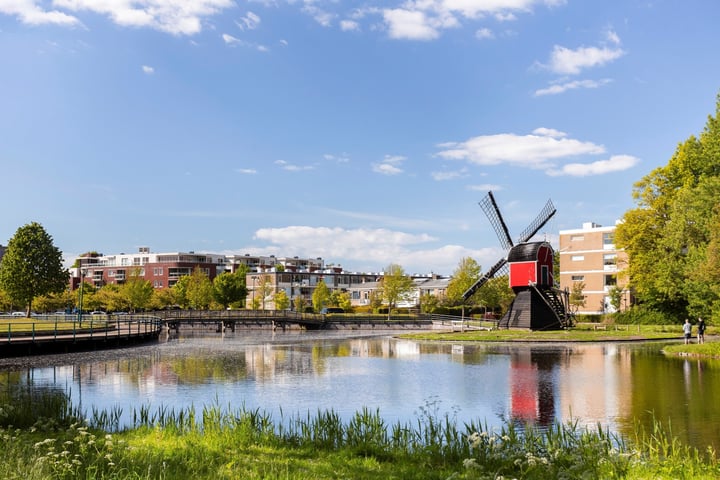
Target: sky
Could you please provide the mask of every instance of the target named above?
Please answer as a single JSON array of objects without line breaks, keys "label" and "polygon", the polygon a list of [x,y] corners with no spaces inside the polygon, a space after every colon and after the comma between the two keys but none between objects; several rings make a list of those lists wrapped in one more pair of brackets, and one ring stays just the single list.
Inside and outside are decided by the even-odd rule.
[{"label": "sky", "polygon": [[130,253],[147,246],[154,252],[188,252],[315,257],[353,272],[379,272],[392,263],[410,273],[451,275],[468,256],[486,269],[506,254],[478,203],[492,190],[514,240],[550,198],[558,211],[535,238],[556,244],[560,230],[580,228],[586,221],[611,226],[634,204],[633,184],[671,158],[679,143],[702,131],[720,92],[719,28],[720,2],[713,0],[366,0],[0,0],[0,244],[5,245],[22,225],[39,221],[70,264],[81,252]]}]

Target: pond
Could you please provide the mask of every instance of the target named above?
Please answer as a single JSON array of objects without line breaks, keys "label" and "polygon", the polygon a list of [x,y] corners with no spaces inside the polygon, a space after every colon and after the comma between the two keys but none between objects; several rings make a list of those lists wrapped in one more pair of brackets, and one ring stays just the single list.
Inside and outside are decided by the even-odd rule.
[{"label": "pond", "polygon": [[599,424],[629,437],[637,421],[650,428],[655,420],[671,425],[674,436],[703,450],[709,445],[720,448],[720,362],[683,358],[667,358],[660,353],[662,343],[486,344],[417,342],[396,338],[389,332],[277,332],[240,330],[228,333],[182,331],[153,344],[126,349],[0,360],[0,384],[63,389],[83,411],[121,409],[123,424],[130,424],[132,410],[144,407],[180,410],[192,406],[199,410],[204,406],[259,409],[276,419],[317,414],[318,410],[333,410],[346,420],[365,407],[378,411],[389,424],[413,422],[420,415],[452,416],[460,423],[474,421],[496,428],[507,422],[530,423],[542,426],[573,420],[593,428]]}]

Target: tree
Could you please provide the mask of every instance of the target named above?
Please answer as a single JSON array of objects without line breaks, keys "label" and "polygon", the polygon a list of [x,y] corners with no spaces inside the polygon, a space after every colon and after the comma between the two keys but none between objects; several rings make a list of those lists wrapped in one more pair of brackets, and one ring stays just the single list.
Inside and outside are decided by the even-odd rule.
[{"label": "tree", "polygon": [[415,284],[411,277],[407,276],[401,266],[396,264],[391,264],[385,268],[383,276],[380,283],[380,290],[383,300],[388,306],[388,319],[390,319],[392,309],[396,307],[397,303],[408,299],[415,288]]},{"label": "tree", "polygon": [[241,276],[237,273],[224,272],[213,279],[214,295],[215,300],[225,309],[231,304],[243,301],[247,295],[247,290],[245,286],[244,274]]},{"label": "tree", "polygon": [[704,130],[699,137],[692,136],[679,145],[667,165],[657,168],[634,185],[633,196],[637,207],[626,212],[616,230],[615,244],[626,251],[629,257],[628,274],[629,285],[638,301],[646,308],[661,312],[674,321],[689,315],[703,315],[718,301],[708,277],[698,277],[708,259],[709,247],[718,223],[717,194],[720,188],[720,95],[717,100],[715,116],[709,117]]},{"label": "tree", "polygon": [[294,298],[293,302],[294,306],[296,312],[300,313],[304,313],[306,304],[306,299],[301,295],[299,295]]},{"label": "tree", "polygon": [[27,318],[31,314],[33,301],[37,296],[61,292],[67,287],[69,279],[69,271],[62,266],[62,255],[59,249],[53,245],[53,239],[39,223],[33,222],[18,229],[15,234],[9,241],[4,255],[0,264],[0,287],[4,290],[14,303],[25,306]]},{"label": "tree", "polygon": [[154,289],[151,282],[141,277],[138,269],[135,269],[126,282],[121,288],[121,292],[126,301],[129,308],[133,312],[147,308],[150,304],[153,296]]},{"label": "tree", "polygon": [[186,292],[186,296],[188,304],[191,308],[198,309],[208,309],[213,300],[213,286],[207,275],[200,267],[196,267],[191,274],[187,283]]},{"label": "tree", "polygon": [[272,295],[274,287],[273,288],[272,278],[268,275],[262,275],[260,278],[260,282],[258,287],[259,299],[262,306],[262,310],[265,310],[266,304],[267,299]]},{"label": "tree", "polygon": [[585,288],[585,282],[578,281],[573,283],[573,285],[569,295],[568,302],[570,306],[573,313],[576,313],[578,310],[586,305],[586,298],[583,292]]},{"label": "tree", "polygon": [[477,301],[489,310],[494,312],[498,310],[503,314],[506,312],[516,295],[509,286],[509,280],[507,274],[489,279],[476,293]]},{"label": "tree", "polygon": [[274,296],[275,309],[281,311],[288,310],[290,306],[290,299],[285,291],[286,290],[279,290]]},{"label": "tree", "polygon": [[[460,261],[451,278],[448,284],[447,291],[447,300],[450,305],[459,305],[466,302],[462,295],[477,282],[480,277],[481,266],[475,260],[469,257],[463,257]],[[477,300],[477,291],[473,296],[472,302]]]},{"label": "tree", "polygon": [[313,292],[312,296],[312,300],[313,308],[316,312],[320,312],[323,308],[327,306],[331,297],[330,291],[324,281],[320,281],[316,286]]}]

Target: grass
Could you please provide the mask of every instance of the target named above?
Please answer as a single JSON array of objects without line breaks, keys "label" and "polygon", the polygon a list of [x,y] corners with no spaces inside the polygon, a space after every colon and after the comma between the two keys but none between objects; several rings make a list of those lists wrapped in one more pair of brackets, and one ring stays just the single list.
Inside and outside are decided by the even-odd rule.
[{"label": "grass", "polygon": [[12,335],[27,335],[33,333],[37,335],[59,332],[69,332],[82,330],[99,329],[107,328],[108,324],[107,320],[84,320],[80,322],[73,320],[68,321],[64,319],[60,321],[55,321],[51,319],[45,320],[34,318],[21,317],[10,319],[0,319],[0,336],[5,337],[9,334]]},{"label": "grass", "polygon": [[696,337],[692,341],[696,343],[686,344],[682,344],[666,346],[663,350],[663,353],[670,355],[703,356],[701,357],[716,358],[720,358],[720,342],[713,341],[706,335],[706,343],[698,344]]},{"label": "grass", "polygon": [[516,341],[537,342],[549,341],[554,342],[622,341],[639,340],[670,340],[682,338],[681,327],[672,325],[615,325],[593,324],[581,324],[570,329],[564,330],[534,331],[522,329],[513,330],[501,329],[483,330],[471,329],[463,331],[434,331],[399,335],[403,338],[418,340],[449,341],[468,341],[491,342]]},{"label": "grass", "polygon": [[[599,426],[595,429],[581,428],[573,421],[540,429],[509,424],[494,430],[478,423],[458,425],[452,416],[438,414],[431,404],[422,409],[414,423],[388,425],[377,410],[363,409],[345,422],[333,410],[274,421],[266,412],[243,408],[230,411],[214,405],[197,412],[192,408],[177,413],[161,409],[151,413],[147,408],[133,414],[134,426],[124,429],[109,427],[116,412],[94,412],[92,419],[82,419],[68,405],[54,398],[31,426],[26,424],[35,412],[24,412],[30,402],[19,403],[0,417],[1,478],[30,480],[43,479],[283,479],[471,479],[622,478],[635,479],[718,478],[720,471],[714,451],[699,452],[678,442],[658,421],[650,433],[637,426],[633,441],[623,440]],[[55,408],[55,416],[45,416]]]}]

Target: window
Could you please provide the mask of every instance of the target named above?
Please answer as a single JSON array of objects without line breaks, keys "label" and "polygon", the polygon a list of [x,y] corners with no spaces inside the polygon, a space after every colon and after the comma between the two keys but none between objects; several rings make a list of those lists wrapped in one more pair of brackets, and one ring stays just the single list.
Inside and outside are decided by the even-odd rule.
[{"label": "window", "polygon": [[153,269],[153,275],[155,276],[159,276],[163,275],[163,267],[156,267],[154,268]]},{"label": "window", "polygon": [[573,255],[571,258],[572,261],[584,261],[584,255]]},{"label": "window", "polygon": [[603,245],[606,247],[613,245],[614,245],[614,232],[609,232],[607,233],[603,233]]},{"label": "window", "polygon": [[615,254],[606,254],[604,255],[603,256],[603,263],[605,267],[611,267],[616,266],[617,259],[617,255]]},{"label": "window", "polygon": [[584,235],[573,235],[570,237],[570,241],[573,242],[580,241],[584,241]]},{"label": "window", "polygon": [[617,276],[615,275],[605,275],[604,278],[604,285],[607,287],[615,286],[617,283]]},{"label": "window", "polygon": [[573,275],[571,278],[573,282],[583,282],[584,280],[584,275]]}]

